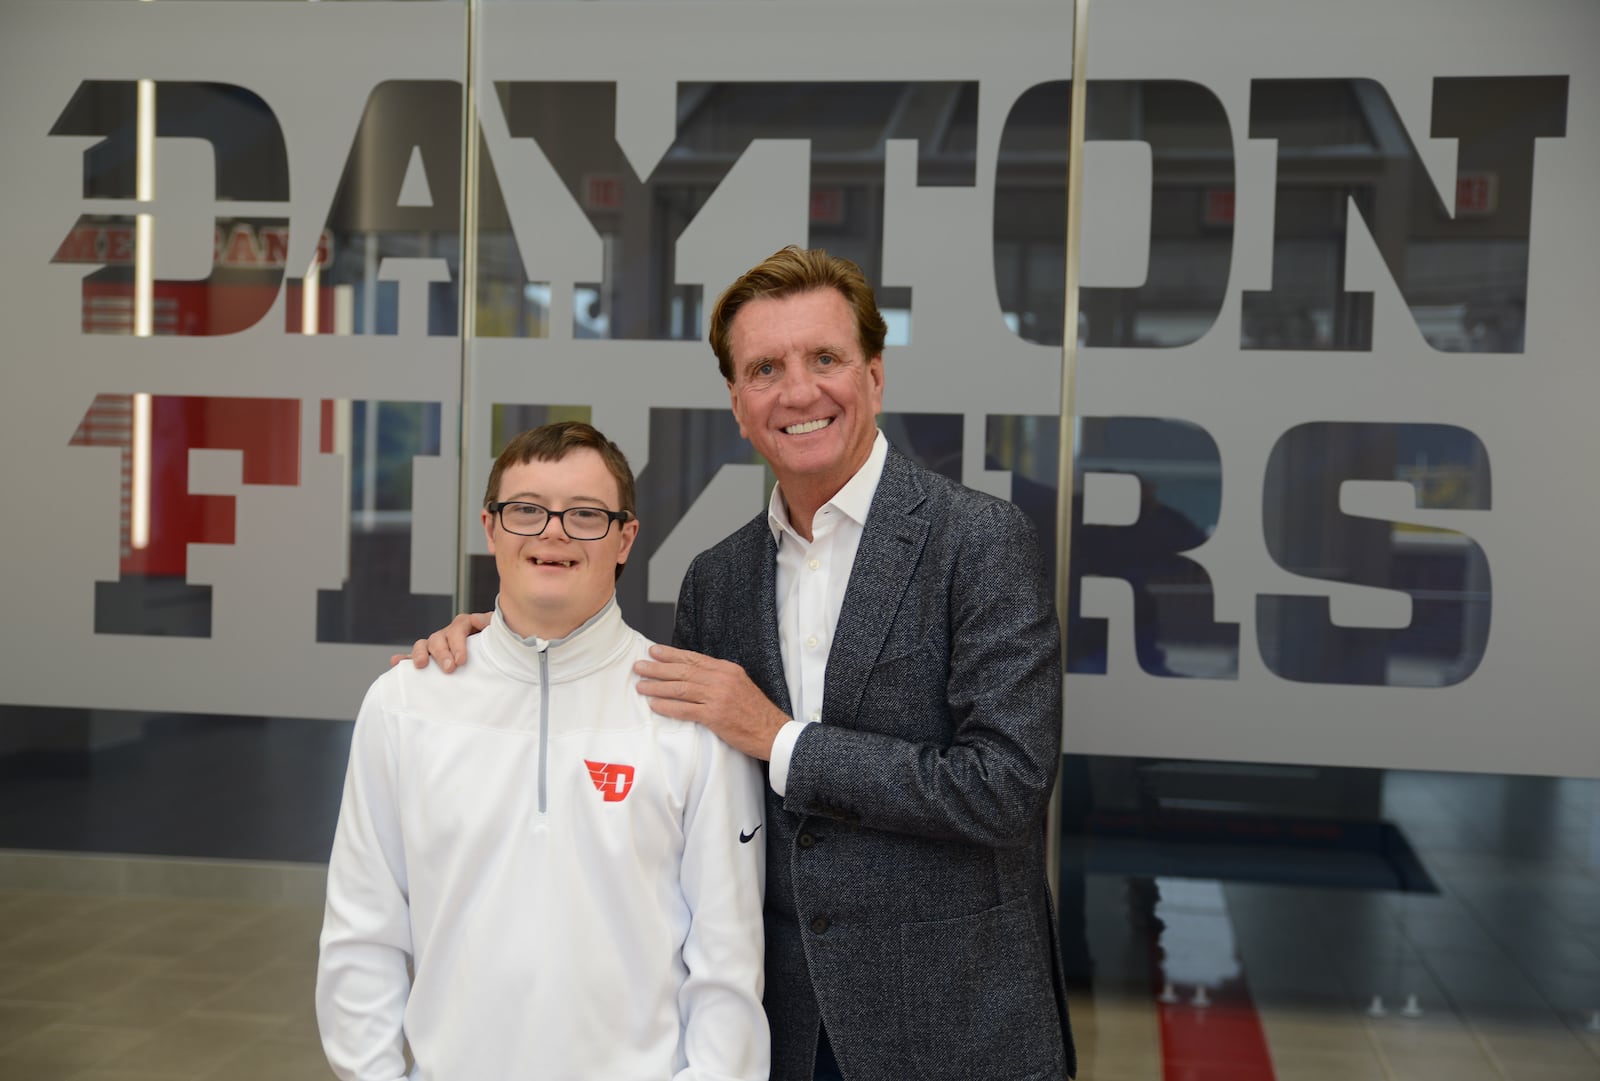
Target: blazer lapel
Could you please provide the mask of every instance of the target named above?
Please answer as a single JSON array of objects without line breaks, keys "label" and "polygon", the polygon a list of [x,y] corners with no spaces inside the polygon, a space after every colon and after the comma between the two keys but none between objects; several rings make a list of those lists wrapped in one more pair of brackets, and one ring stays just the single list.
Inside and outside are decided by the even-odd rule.
[{"label": "blazer lapel", "polygon": [[748,645],[748,653],[742,648],[747,675],[766,692],[771,700],[787,714],[792,709],[790,693],[787,687],[779,638],[776,601],[776,544],[763,514],[760,523],[759,542],[746,548],[750,560],[741,575],[736,576],[735,583],[753,583],[754,595],[748,604],[736,604],[734,610],[748,613],[737,632],[739,641]]},{"label": "blazer lapel", "polygon": [[855,716],[870,673],[880,656],[891,626],[921,556],[930,529],[926,519],[913,515],[925,497],[914,465],[891,447],[854,561],[826,667],[823,710],[824,722],[841,723]]}]

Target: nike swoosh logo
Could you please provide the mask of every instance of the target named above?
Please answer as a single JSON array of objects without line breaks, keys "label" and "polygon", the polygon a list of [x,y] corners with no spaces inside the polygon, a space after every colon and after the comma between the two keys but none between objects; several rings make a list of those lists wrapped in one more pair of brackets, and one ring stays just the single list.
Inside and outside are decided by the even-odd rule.
[{"label": "nike swoosh logo", "polygon": [[748,833],[741,831],[739,835],[739,840],[741,844],[749,843],[760,829],[761,825],[758,824],[757,827]]}]

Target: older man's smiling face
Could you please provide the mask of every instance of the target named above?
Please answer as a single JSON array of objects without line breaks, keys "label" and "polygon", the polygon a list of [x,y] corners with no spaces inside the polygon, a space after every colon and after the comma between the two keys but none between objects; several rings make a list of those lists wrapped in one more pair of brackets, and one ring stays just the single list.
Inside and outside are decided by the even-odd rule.
[{"label": "older man's smiling face", "polygon": [[733,318],[729,338],[734,378],[729,385],[732,407],[742,433],[774,469],[786,500],[816,506],[831,498],[867,460],[876,434],[876,416],[881,412],[884,377],[881,356],[864,357],[851,307],[840,291],[825,288],[778,298],[761,298],[744,303]]}]

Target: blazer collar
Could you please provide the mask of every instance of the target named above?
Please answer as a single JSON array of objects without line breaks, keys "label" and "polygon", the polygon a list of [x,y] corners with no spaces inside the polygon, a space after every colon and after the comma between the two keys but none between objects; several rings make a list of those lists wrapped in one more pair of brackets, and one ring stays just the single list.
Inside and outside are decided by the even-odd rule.
[{"label": "blazer collar", "polygon": [[750,523],[756,531],[756,543],[745,550],[754,557],[754,564],[734,580],[754,583],[754,592],[748,607],[741,606],[751,622],[744,639],[752,644],[752,653],[742,660],[747,673],[757,686],[767,690],[770,699],[787,715],[792,708],[785,675],[779,636],[776,601],[777,542],[764,517]]},{"label": "blazer collar", "polygon": [[[867,460],[837,493],[822,506],[833,507],[856,523],[864,523],[870,511],[871,503],[881,481],[890,448],[885,435],[880,429],[876,434]],[[769,500],[767,519],[769,529],[775,541],[781,546],[783,532],[793,530],[780,484],[773,487]]]}]

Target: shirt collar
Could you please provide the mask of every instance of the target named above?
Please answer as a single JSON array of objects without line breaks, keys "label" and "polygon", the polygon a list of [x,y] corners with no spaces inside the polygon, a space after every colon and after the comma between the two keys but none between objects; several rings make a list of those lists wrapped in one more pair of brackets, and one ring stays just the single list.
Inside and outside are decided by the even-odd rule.
[{"label": "shirt collar", "polygon": [[[523,636],[518,634],[506,624],[506,629],[510,636],[523,645],[538,651],[565,644],[600,622],[618,605],[614,591],[599,611],[566,635],[555,639],[546,639],[536,636]],[[504,614],[497,594],[493,614],[504,624]]]},{"label": "shirt collar", "polygon": [[[824,506],[834,508],[859,525],[865,525],[871,503],[881,479],[887,456],[888,442],[880,429],[876,435],[868,458],[852,477]],[[775,541],[781,544],[784,532],[793,531],[780,487],[775,485],[769,501],[768,524]]]},{"label": "shirt collar", "polygon": [[[623,620],[614,593],[599,612],[564,637],[553,639],[519,636],[505,623],[498,599],[490,626],[479,638],[502,669],[520,678],[538,681],[542,671],[554,683],[580,678],[609,663],[632,639],[632,633]],[[540,654],[545,654],[549,664],[541,669]]]}]

